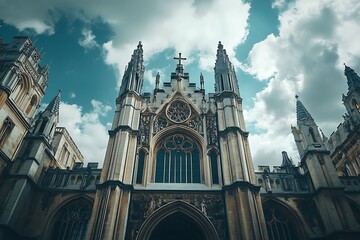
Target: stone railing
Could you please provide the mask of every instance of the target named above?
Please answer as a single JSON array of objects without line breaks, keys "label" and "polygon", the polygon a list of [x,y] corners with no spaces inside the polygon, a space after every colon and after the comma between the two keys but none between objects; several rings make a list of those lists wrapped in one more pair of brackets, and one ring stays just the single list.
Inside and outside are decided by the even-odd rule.
[{"label": "stone railing", "polygon": [[64,169],[55,168],[57,169],[48,169],[45,173],[42,179],[40,186],[42,188],[50,188],[68,190],[96,190],[96,185],[100,179],[101,169],[96,169],[89,167],[84,168]]}]

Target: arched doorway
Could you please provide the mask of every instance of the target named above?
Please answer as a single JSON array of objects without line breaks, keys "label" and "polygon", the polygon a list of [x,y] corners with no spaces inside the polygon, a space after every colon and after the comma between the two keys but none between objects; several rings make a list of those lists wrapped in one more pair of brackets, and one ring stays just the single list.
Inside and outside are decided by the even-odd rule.
[{"label": "arched doorway", "polygon": [[183,201],[175,201],[160,208],[150,215],[145,221],[139,231],[137,238],[139,240],[163,240],[167,239],[178,240],[183,239],[206,240],[217,240],[219,239],[216,231],[213,225],[207,217],[199,210],[190,204]]},{"label": "arched doorway", "polygon": [[206,239],[203,232],[195,221],[185,214],[180,212],[177,212],[165,218],[159,223],[157,225],[151,233],[150,240],[164,240],[168,239],[177,240],[189,239],[204,240]]}]

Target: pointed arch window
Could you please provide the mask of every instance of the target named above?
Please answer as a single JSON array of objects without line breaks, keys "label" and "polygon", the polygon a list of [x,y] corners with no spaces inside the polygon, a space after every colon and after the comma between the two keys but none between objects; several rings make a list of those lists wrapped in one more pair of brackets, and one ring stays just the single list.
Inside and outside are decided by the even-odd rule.
[{"label": "pointed arch window", "polygon": [[266,225],[268,233],[269,240],[278,240],[276,239],[291,240],[304,239],[303,232],[301,225],[297,219],[296,221],[296,216],[291,211],[287,209],[270,200],[265,202],[263,206]]},{"label": "pointed arch window", "polygon": [[91,214],[91,210],[92,206],[89,202],[82,200],[78,200],[66,206],[59,211],[60,213],[57,217],[55,221],[51,236],[51,239],[56,240],[65,240],[69,239],[74,240],[81,240],[85,239],[86,232]]},{"label": "pointed arch window", "polygon": [[211,169],[212,177],[213,184],[219,184],[219,180],[218,167],[217,155],[215,151],[213,149],[209,154],[210,161],[211,165]]},{"label": "pointed arch window", "polygon": [[27,107],[25,112],[26,112],[27,115],[31,115],[29,114],[32,113],[35,108],[37,104],[37,96],[35,95],[33,95],[30,101],[30,102]]},{"label": "pointed arch window", "polygon": [[181,134],[176,134],[166,138],[161,144],[157,151],[156,158],[155,183],[200,183],[200,154],[199,150],[197,146],[193,140]]},{"label": "pointed arch window", "polygon": [[317,141],[317,140],[315,136],[314,130],[311,126],[309,129],[309,133],[311,137],[311,139],[315,144]]},{"label": "pointed arch window", "polygon": [[6,117],[4,121],[0,130],[0,148],[3,145],[9,136],[11,132],[15,125],[12,120],[8,117]]},{"label": "pointed arch window", "polygon": [[140,150],[139,152],[137,172],[136,178],[136,182],[137,184],[141,184],[142,183],[144,168],[145,161],[145,157],[146,155],[144,150]]},{"label": "pointed arch window", "polygon": [[359,112],[360,112],[360,103],[357,102],[356,99],[352,99],[352,104],[355,109]]},{"label": "pointed arch window", "polygon": [[221,87],[220,91],[224,91],[225,90],[224,87],[224,81],[222,73],[220,76],[221,77],[221,81],[220,84],[221,82]]}]

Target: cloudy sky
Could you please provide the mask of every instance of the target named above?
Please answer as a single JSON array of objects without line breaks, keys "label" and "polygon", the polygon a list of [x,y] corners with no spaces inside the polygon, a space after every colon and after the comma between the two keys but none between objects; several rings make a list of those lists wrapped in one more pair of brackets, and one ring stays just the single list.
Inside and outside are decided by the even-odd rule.
[{"label": "cloudy sky", "polygon": [[341,101],[341,94],[347,92],[343,62],[360,74],[360,46],[358,36],[360,32],[360,1],[356,0],[221,0],[139,0],[127,1],[67,0],[59,1],[37,0],[30,1],[12,0],[0,0],[0,35],[9,43],[14,35],[29,35],[43,54],[42,64],[50,64],[49,88],[42,103],[47,103],[55,96],[58,89],[62,89],[62,100],[59,125],[67,128],[88,162],[103,162],[108,137],[107,130],[112,120],[115,102],[123,71],[140,39],[143,43],[146,70],[143,91],[148,93],[153,89],[156,73],[160,72],[162,81],[167,81],[177,65],[173,58],[180,51],[188,60],[184,62],[186,71],[190,73],[190,80],[199,84],[199,74],[204,73],[206,93],[214,92],[213,70],[218,40],[222,42],[236,68],[247,126],[250,136],[251,149],[255,165],[281,165],[281,151],[286,150],[296,163],[299,159],[289,127],[296,124],[295,113],[295,93],[299,96],[326,135],[330,135],[341,121],[345,110]]}]

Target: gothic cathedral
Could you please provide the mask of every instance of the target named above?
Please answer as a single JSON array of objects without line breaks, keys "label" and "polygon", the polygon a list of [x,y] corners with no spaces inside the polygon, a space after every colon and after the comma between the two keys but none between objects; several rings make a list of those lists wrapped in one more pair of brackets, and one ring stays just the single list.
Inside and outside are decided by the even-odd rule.
[{"label": "gothic cathedral", "polygon": [[[39,66],[40,56],[31,40],[26,37],[16,37],[10,44],[0,41],[0,239],[31,240],[87,239],[96,240],[134,240],[199,239],[203,240],[358,239],[360,234],[360,77],[349,67],[345,65],[345,74],[348,81],[348,93],[342,97],[347,113],[336,131],[328,139],[320,131],[314,119],[297,96],[296,104],[297,126],[291,128],[302,161],[296,167],[286,152],[282,152],[282,165],[273,167],[261,166],[254,170],[243,113],[241,97],[235,71],[221,42],[218,45],[215,67],[215,93],[205,94],[204,77],[200,74],[200,88],[190,81],[189,74],[184,71],[183,63],[186,59],[179,54],[175,70],[169,77],[157,75],[153,93],[141,93],[144,79],[143,47],[140,41],[134,52],[124,74],[118,96],[103,167],[98,170],[96,162],[83,166],[84,158],[65,128],[57,127],[61,90],[45,109],[36,113],[36,109],[45,93],[48,82],[48,66]],[[160,86],[160,76],[165,79]]]}]

